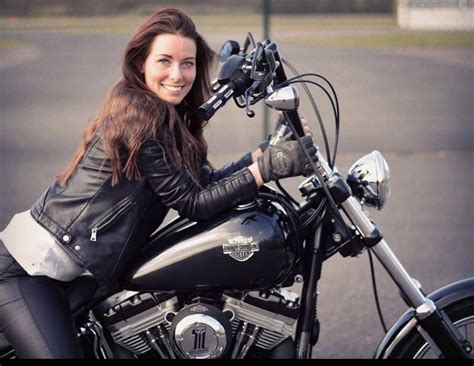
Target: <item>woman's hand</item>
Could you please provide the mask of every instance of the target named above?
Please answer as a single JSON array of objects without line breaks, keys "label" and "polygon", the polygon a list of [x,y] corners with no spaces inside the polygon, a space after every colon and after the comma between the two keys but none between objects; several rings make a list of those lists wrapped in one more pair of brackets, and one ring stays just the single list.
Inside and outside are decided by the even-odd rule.
[{"label": "woman's hand", "polygon": [[304,117],[300,117],[302,118],[300,119],[303,129],[305,136],[309,136],[313,137],[313,135],[309,125],[307,121]]},{"label": "woman's hand", "polygon": [[[257,160],[263,153],[268,147],[270,141],[272,137],[272,135],[270,135],[267,140],[263,141],[265,142],[260,143],[258,149],[253,152],[252,153],[252,162],[256,162]],[[305,136],[313,136],[308,121],[303,117],[302,116],[300,120]],[[279,119],[277,122],[277,126],[275,129],[274,133],[277,131],[282,122],[283,115],[284,114],[280,113]]]},{"label": "woman's hand", "polygon": [[[273,180],[277,180],[282,178],[291,177],[308,174],[312,169],[311,165],[298,142],[294,140],[283,141],[274,145],[270,145],[258,159],[257,162],[261,178],[264,183]],[[317,160],[316,156],[317,150],[310,135],[307,135],[301,138],[301,142],[313,163]]]}]

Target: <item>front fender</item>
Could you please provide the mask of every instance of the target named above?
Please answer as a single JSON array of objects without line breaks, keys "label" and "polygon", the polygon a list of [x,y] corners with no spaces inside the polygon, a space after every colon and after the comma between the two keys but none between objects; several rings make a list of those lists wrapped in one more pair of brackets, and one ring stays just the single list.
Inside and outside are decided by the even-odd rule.
[{"label": "front fender", "polygon": [[[379,344],[374,354],[374,359],[387,358],[391,351],[406,335],[410,333],[417,324],[415,317],[415,309],[410,308],[397,320],[387,333]],[[427,297],[435,303],[437,308],[441,310],[450,305],[456,302],[472,296],[474,296],[474,277],[461,280],[447,285],[431,293]]]}]

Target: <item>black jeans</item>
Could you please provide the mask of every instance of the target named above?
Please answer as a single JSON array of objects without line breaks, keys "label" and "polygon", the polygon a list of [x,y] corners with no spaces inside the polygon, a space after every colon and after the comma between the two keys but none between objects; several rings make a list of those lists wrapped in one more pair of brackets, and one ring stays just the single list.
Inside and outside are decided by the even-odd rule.
[{"label": "black jeans", "polygon": [[84,358],[82,350],[77,336],[73,318],[66,296],[63,284],[59,281],[43,276],[29,276],[8,252],[0,239],[0,329],[14,349],[17,357],[21,359],[26,358]]}]

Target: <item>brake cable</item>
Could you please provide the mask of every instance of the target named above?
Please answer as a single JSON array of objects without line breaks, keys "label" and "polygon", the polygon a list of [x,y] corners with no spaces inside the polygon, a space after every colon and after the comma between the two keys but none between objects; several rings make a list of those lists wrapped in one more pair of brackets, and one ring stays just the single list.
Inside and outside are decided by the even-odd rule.
[{"label": "brake cable", "polygon": [[[325,81],[328,85],[331,90],[334,97],[334,101],[333,103],[332,98],[326,88],[318,83],[315,84],[322,89],[326,94],[331,102],[331,104],[335,104],[335,107],[333,106],[335,121],[335,138],[334,149],[332,157],[332,161],[329,161],[329,165],[333,168],[335,164],[338,147],[339,136],[340,126],[340,111],[338,99],[337,94],[334,88],[329,80],[323,76],[319,74],[315,73],[305,73],[297,76],[300,77],[307,76],[311,76],[319,78]],[[288,81],[292,81],[298,78],[295,77]]]},{"label": "brake cable", "polygon": [[[327,157],[329,162],[331,162],[331,157],[329,148],[329,144],[325,128],[318,108],[310,91],[308,87],[303,82],[303,87],[309,99],[313,109],[317,117],[323,139]],[[283,63],[290,68],[290,69],[295,75],[299,74],[297,70],[290,63],[284,59],[281,59]],[[295,79],[299,78],[299,76],[295,76]],[[293,79],[288,79],[291,80]]]},{"label": "brake cable", "polygon": [[373,288],[375,303],[376,301],[376,306],[379,318],[383,329],[385,333],[388,333],[387,329],[382,313],[379,301],[377,288],[376,283],[374,265],[371,250],[370,248],[367,249],[370,265],[371,275]]}]

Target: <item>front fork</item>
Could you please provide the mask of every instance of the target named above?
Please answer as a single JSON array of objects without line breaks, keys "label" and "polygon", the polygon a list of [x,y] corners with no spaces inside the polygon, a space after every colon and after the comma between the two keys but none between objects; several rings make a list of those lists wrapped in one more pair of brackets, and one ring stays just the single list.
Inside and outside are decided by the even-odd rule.
[{"label": "front fork", "polygon": [[329,189],[337,204],[341,207],[349,219],[359,232],[366,247],[371,249],[395,283],[410,306],[414,307],[416,320],[423,330],[422,335],[434,351],[447,358],[469,358],[469,352],[471,345],[467,343],[449,318],[436,308],[435,303],[426,297],[421,290],[419,285],[413,280],[383,238],[381,233],[371,220],[365,215],[359,202],[352,194],[350,188],[345,181],[339,174],[335,174],[325,161],[323,156],[318,152],[319,166],[320,171],[326,176]]},{"label": "front fork", "polygon": [[[394,281],[408,302],[415,310],[415,316],[418,323],[424,331],[420,333],[430,345],[434,352],[447,358],[469,358],[469,354],[467,350],[471,348],[448,317],[437,308],[434,302],[425,297],[418,284],[412,279],[398,259],[392,251],[384,239],[380,237],[380,239],[377,243],[373,243],[370,247],[385,269]],[[353,224],[356,226],[363,237],[373,238],[374,232],[378,232],[377,228],[367,217],[362,210],[359,202],[352,196],[340,204]]]},{"label": "front fork", "polygon": [[[425,297],[419,286],[410,276],[383,238],[381,233],[369,218],[364,213],[359,202],[351,195],[349,186],[344,181],[339,183],[331,182],[332,186],[342,190],[344,186],[348,191],[346,195],[339,193],[339,197],[344,197],[343,201],[339,203],[349,219],[358,230],[366,247],[371,249],[387,272],[405,297],[408,304],[414,308],[417,321],[424,331],[422,335],[434,351],[438,351],[447,358],[469,358],[467,351],[470,345],[463,349],[463,338],[451,321],[438,310],[434,302]],[[344,180],[338,175],[332,174],[330,180]]]}]

